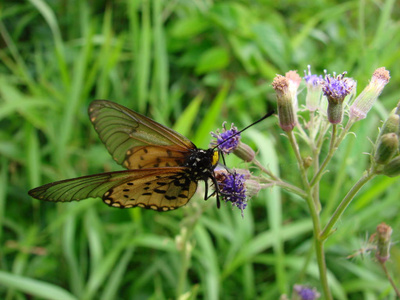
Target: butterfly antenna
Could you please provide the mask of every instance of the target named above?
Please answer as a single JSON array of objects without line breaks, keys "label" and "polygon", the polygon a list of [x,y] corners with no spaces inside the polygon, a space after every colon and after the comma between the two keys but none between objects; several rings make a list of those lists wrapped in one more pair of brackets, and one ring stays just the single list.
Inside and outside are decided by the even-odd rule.
[{"label": "butterfly antenna", "polygon": [[249,128],[258,123],[271,116],[274,112],[274,110],[271,110],[264,116],[258,120],[247,126],[241,130],[237,132],[229,137],[225,139],[221,142],[212,148],[213,149],[217,148],[224,143],[237,135],[238,135]]}]

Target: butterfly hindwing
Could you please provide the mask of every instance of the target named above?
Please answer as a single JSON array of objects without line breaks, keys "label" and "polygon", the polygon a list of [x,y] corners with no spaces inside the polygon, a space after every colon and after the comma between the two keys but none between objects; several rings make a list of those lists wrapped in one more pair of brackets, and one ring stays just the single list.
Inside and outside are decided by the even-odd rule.
[{"label": "butterfly hindwing", "polygon": [[29,191],[29,194],[33,197],[41,200],[57,202],[66,202],[91,198],[102,198],[105,203],[114,207],[127,208],[139,206],[144,208],[162,211],[166,211],[174,209],[184,205],[188,202],[195,192],[197,187],[197,182],[190,180],[186,174],[184,168],[177,167],[175,168],[165,168],[159,169],[155,168],[104,173],[59,181],[47,184]]},{"label": "butterfly hindwing", "polygon": [[132,174],[128,171],[121,171],[117,172],[102,173],[59,181],[43,185],[29,191],[29,195],[33,197],[41,200],[59,202],[67,202],[86,199],[87,198],[91,198],[102,197],[107,190],[125,181],[127,181]]},{"label": "butterfly hindwing", "polygon": [[103,197],[103,201],[110,206],[122,208],[130,208],[138,206],[144,208],[162,211],[172,210],[180,207],[184,205],[188,202],[195,192],[197,187],[197,182],[190,180],[185,173],[181,172],[173,173],[169,172],[164,174],[153,176],[145,181],[141,181],[135,180],[126,182],[111,189],[106,192]]},{"label": "butterfly hindwing", "polygon": [[[145,148],[148,146],[157,146],[164,147],[165,154],[169,151],[176,151],[173,155],[182,156],[186,155],[190,149],[196,149],[195,145],[188,139],[180,134],[150,119],[127,108],[112,102],[104,100],[94,100],[89,107],[89,116],[100,138],[116,162],[127,168],[135,168],[131,161],[139,159],[145,160],[148,167],[154,167],[157,163],[155,155],[149,156],[155,149]],[[178,164],[170,164],[174,167]]]}]

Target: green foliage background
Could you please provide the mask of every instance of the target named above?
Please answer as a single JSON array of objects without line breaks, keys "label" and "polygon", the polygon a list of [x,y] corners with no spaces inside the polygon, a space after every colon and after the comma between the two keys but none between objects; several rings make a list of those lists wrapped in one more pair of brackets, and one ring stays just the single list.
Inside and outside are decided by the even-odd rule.
[{"label": "green foliage background", "polygon": [[[185,295],[191,299],[277,299],[283,293],[290,294],[293,284],[301,283],[319,287],[317,267],[311,249],[312,228],[304,201],[276,189],[263,191],[251,201],[243,220],[238,210],[225,206],[217,210],[213,199],[203,202],[201,189],[187,207],[170,213],[160,213],[138,209],[122,210],[109,208],[98,199],[66,204],[42,203],[26,195],[30,188],[55,180],[119,169],[97,137],[87,117],[87,105],[94,99],[109,99],[143,113],[191,138],[201,148],[209,147],[210,133],[226,120],[241,128],[262,116],[276,100],[270,84],[274,75],[297,69],[301,75],[309,63],[318,74],[345,71],[358,81],[359,92],[366,85],[373,71],[382,65],[391,71],[392,79],[368,117],[355,126],[356,136],[348,136],[324,178],[321,189],[325,220],[366,167],[371,144],[368,138],[375,139],[381,121],[398,102],[400,78],[400,9],[394,0],[382,1],[281,1],[197,0],[55,1],[32,0],[28,1],[7,1],[0,6],[0,299],[170,299]],[[384,221],[393,227],[395,242],[399,236],[399,179],[379,177],[363,189],[343,217],[337,231],[326,244],[330,283],[335,299],[395,299],[392,290],[373,258],[347,260],[346,256],[361,248],[378,223]],[[260,160],[275,172],[294,183],[299,181],[294,158],[273,117],[244,133],[243,140],[259,151]],[[396,281],[400,282],[400,255],[398,245],[392,248],[391,269]],[[244,167],[239,160],[229,157],[228,166]]]}]

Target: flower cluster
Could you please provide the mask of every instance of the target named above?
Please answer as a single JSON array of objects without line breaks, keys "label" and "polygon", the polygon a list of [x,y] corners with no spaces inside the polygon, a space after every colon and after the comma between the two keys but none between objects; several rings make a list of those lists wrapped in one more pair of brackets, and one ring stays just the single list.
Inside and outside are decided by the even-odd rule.
[{"label": "flower cluster", "polygon": [[[285,76],[277,75],[272,84],[276,92],[279,124],[282,129],[287,132],[292,142],[295,142],[291,133],[297,126],[304,140],[310,142],[317,136],[323,142],[323,136],[327,131],[329,123],[333,124],[332,140],[338,139],[338,143],[331,143],[330,156],[331,158],[338,144],[346,135],[353,123],[365,117],[389,80],[389,72],[384,68],[380,68],[375,71],[368,85],[353,102],[352,97],[355,93],[356,81],[349,77],[345,77],[346,73],[336,74],[315,75],[311,73],[311,68],[309,65],[304,77],[307,93],[305,107],[310,111],[312,127],[302,127],[297,118],[297,114],[300,109],[297,99],[298,90],[301,82],[301,78],[296,71],[288,71]],[[400,122],[400,103],[382,127],[374,149],[373,160],[377,168],[373,170],[378,174],[384,174],[388,176],[400,176],[399,134]],[[249,176],[234,171],[230,172],[224,170],[215,172],[222,198],[226,201],[243,210],[247,207],[248,187],[254,182],[256,194],[260,188],[260,182],[265,182],[264,179],[249,180]],[[225,127],[227,122],[223,122],[221,130],[210,133],[216,139],[210,144],[224,154],[233,153],[245,161],[257,163],[254,150],[241,142],[240,131],[232,124],[229,130]],[[299,151],[297,155],[300,168],[304,171],[314,167],[312,158],[302,158]],[[343,122],[345,111],[349,117],[346,128],[341,130],[340,135],[336,131],[335,125]],[[320,170],[314,170],[316,179],[320,178],[329,159],[328,159]],[[274,179],[276,178],[265,168],[261,170]],[[307,175],[303,175],[303,182],[308,182]],[[309,128],[308,134],[303,128]],[[315,149],[315,144],[309,146]],[[291,145],[295,149],[299,146]]]},{"label": "flower cluster", "polygon": [[[303,198],[307,203],[314,228],[316,254],[320,272],[321,286],[327,299],[332,299],[326,274],[326,264],[324,255],[324,242],[334,231],[338,221],[359,190],[370,180],[381,174],[392,177],[400,175],[400,103],[390,114],[381,129],[370,157],[370,164],[361,177],[351,188],[334,211],[326,225],[322,226],[319,216],[324,207],[320,197],[320,182],[330,164],[335,153],[355,123],[365,118],[390,78],[389,73],[385,68],[376,69],[369,83],[356,98],[356,81],[344,72],[338,75],[334,74],[315,75],[311,73],[311,69],[309,65],[304,77],[307,94],[305,105],[298,101],[298,92],[302,81],[296,71],[289,71],[283,76],[278,74],[271,83],[276,95],[279,126],[284,131],[297,162],[298,186],[280,177],[264,166],[255,158],[255,153],[250,147],[246,148],[239,140],[239,132],[233,125],[228,131],[223,123],[223,131],[212,134],[216,141],[212,144],[217,146],[222,154],[234,153],[257,168],[263,174],[258,176],[243,172],[223,170],[215,171],[219,194],[223,200],[239,208],[243,212],[248,203],[248,199],[254,189],[256,194],[261,188],[278,186]],[[393,229],[382,223],[377,229],[373,242],[367,251],[376,250],[376,258],[383,266],[390,257],[390,240]],[[321,297],[316,289],[296,284],[292,298],[298,300],[313,300]],[[302,142],[298,143],[298,136]]]},{"label": "flower cluster", "polygon": [[[317,75],[311,73],[311,67],[308,65],[308,71],[305,71],[304,79],[307,87],[306,108],[311,112],[320,110],[326,105],[321,102],[321,94],[327,99],[327,118],[330,123],[337,124],[342,122],[344,111],[344,103],[347,98],[355,92],[356,82],[353,78],[345,77],[346,71],[338,75],[333,74]],[[272,85],[275,90],[277,98],[278,113],[280,125],[283,130],[287,132],[291,131],[297,124],[296,114],[298,109],[297,96],[298,81],[294,80],[295,71],[289,71],[285,76],[277,75],[274,80]],[[350,118],[356,121],[365,118],[367,114],[380,94],[390,78],[389,72],[384,67],[376,69],[369,84],[351,104],[348,111]]]}]

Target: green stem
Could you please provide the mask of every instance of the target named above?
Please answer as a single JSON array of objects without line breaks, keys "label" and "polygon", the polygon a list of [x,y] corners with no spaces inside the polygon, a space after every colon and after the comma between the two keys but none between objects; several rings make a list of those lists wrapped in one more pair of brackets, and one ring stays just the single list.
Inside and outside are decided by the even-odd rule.
[{"label": "green stem", "polygon": [[315,247],[318,265],[320,278],[320,282],[326,300],[331,300],[333,299],[329,288],[327,275],[327,271],[325,259],[324,246],[324,241],[315,236]]},{"label": "green stem", "polygon": [[267,184],[261,184],[262,189],[263,188],[266,188],[274,186],[277,186],[283,188],[283,189],[293,193],[296,194],[304,199],[306,199],[308,195],[307,194],[305,191],[289,183],[285,182],[281,180],[275,181],[269,181],[269,179]]},{"label": "green stem", "polygon": [[300,154],[298,145],[294,135],[292,131],[288,133],[289,140],[294,151],[297,159],[303,183],[308,195],[306,198],[307,205],[308,205],[313,224],[313,228],[315,247],[320,278],[320,282],[325,296],[325,299],[329,300],[333,299],[329,288],[327,276],[327,271],[324,252],[324,240],[320,239],[321,228],[320,224],[320,220],[317,208],[318,207],[314,202],[311,191],[303,161]]},{"label": "green stem", "polygon": [[317,182],[319,181],[323,173],[323,172],[341,143],[349,131],[349,130],[354,123],[355,121],[354,119],[350,119],[347,123],[345,127],[341,132],[339,136],[336,139],[337,124],[332,124],[332,136],[328,154],[317,173],[314,176],[310,183],[310,186],[312,186]]},{"label": "green stem", "polygon": [[277,186],[278,186],[286,190],[294,193],[298,195],[304,199],[307,197],[307,193],[303,190],[289,183],[284,181],[275,175],[269,170],[262,165],[258,160],[254,159],[253,158],[253,163],[263,172],[267,174],[272,180],[266,179],[269,186],[271,184]]},{"label": "green stem", "polygon": [[187,284],[188,272],[190,265],[192,254],[192,246],[190,241],[198,221],[204,211],[198,211],[195,213],[193,212],[182,221],[181,230],[179,235],[181,240],[177,245],[178,250],[180,251],[181,257],[179,273],[177,280],[176,295],[176,299],[180,298],[184,295],[187,290]]},{"label": "green stem", "polygon": [[320,278],[320,282],[323,292],[325,296],[325,299],[329,300],[333,299],[329,288],[327,276],[327,271],[324,252],[324,241],[320,237],[321,229],[319,216],[313,200],[311,196],[306,198],[313,224],[314,242]]},{"label": "green stem", "polygon": [[254,158],[252,161],[252,163],[254,163],[261,171],[265,173],[274,180],[277,181],[281,181],[281,179],[273,174],[273,173],[262,165],[258,160]]},{"label": "green stem", "polygon": [[187,273],[189,267],[190,257],[191,255],[189,250],[190,244],[189,239],[188,232],[181,231],[181,237],[182,237],[180,253],[181,255],[181,262],[177,283],[176,295],[177,299],[181,297],[185,293],[186,289]]},{"label": "green stem", "polygon": [[351,189],[343,199],[325,227],[320,237],[321,240],[326,240],[331,233],[332,229],[335,225],[347,207],[351,202],[360,189],[370,180],[376,176],[375,170],[371,169],[365,173]]},{"label": "green stem", "polygon": [[385,275],[395,291],[396,294],[399,299],[400,297],[400,291],[396,285],[396,284],[391,276],[388,271],[385,263],[380,263],[381,266],[385,274]]},{"label": "green stem", "polygon": [[333,156],[337,148],[335,146],[336,142],[337,130],[337,124],[332,124],[332,131],[330,144],[328,154],[323,162],[321,166],[311,181],[310,185],[313,186],[317,181],[318,183],[320,179],[323,173],[323,172]]},{"label": "green stem", "polygon": [[296,158],[298,162],[299,170],[300,168],[301,177],[304,187],[307,190],[309,190],[310,186],[308,180],[302,157],[301,156],[297,142],[294,134],[293,131],[289,131],[291,132],[287,132],[289,140],[295,154]]}]

